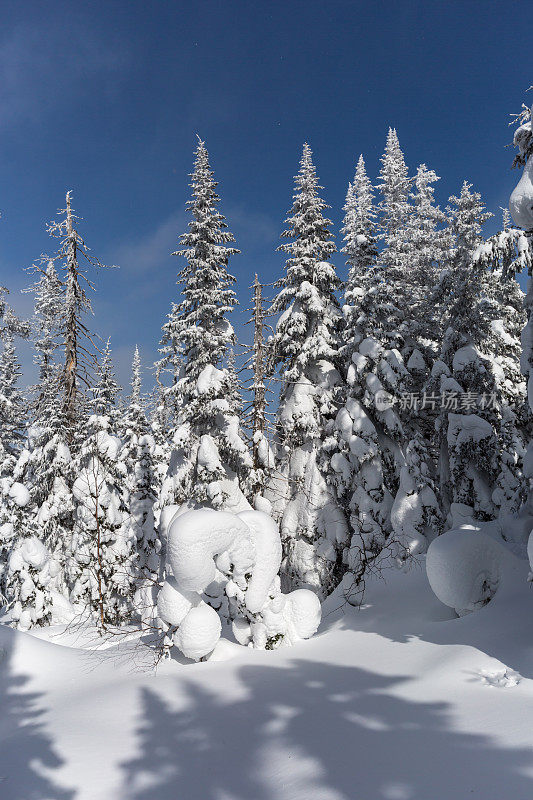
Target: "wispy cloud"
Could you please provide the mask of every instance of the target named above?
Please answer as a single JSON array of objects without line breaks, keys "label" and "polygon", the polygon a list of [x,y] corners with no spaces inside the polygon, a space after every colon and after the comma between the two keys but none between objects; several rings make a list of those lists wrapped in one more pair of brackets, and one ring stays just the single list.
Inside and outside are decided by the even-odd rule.
[{"label": "wispy cloud", "polygon": [[111,250],[111,254],[107,258],[109,262],[119,266],[130,274],[141,276],[148,275],[155,275],[164,263],[168,263],[169,255],[178,248],[178,236],[186,229],[187,222],[185,210],[174,212],[153,230],[133,241],[118,243]]},{"label": "wispy cloud", "polygon": [[16,123],[38,120],[62,103],[78,98],[88,84],[95,79],[101,79],[101,91],[109,94],[115,92],[130,61],[129,53],[123,42],[105,41],[80,21],[80,32],[68,31],[56,18],[47,25],[23,24],[10,28],[4,28],[4,35],[0,34],[0,128],[7,128]]},{"label": "wispy cloud", "polygon": [[[111,248],[106,262],[116,264],[130,275],[156,277],[162,265],[168,264],[170,254],[179,248],[179,235],[186,231],[189,219],[188,213],[184,209],[173,212],[153,230],[133,241],[119,242]],[[222,209],[227,218],[229,227],[236,234],[237,244],[246,254],[246,250],[269,250],[276,244],[279,233],[278,227],[268,215],[260,212],[250,212],[240,205],[227,205]],[[180,267],[176,263],[176,270]]]},{"label": "wispy cloud", "polygon": [[225,205],[223,211],[227,217],[229,225],[236,235],[243,237],[245,245],[254,249],[272,245],[277,242],[279,234],[279,227],[269,215],[262,212],[249,210],[244,205],[238,204]]}]

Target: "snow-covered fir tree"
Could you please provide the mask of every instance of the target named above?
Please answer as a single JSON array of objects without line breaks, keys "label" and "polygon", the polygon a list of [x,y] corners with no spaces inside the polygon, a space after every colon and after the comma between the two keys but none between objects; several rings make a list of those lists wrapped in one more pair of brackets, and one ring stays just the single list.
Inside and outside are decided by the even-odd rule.
[{"label": "snow-covered fir tree", "polygon": [[304,144],[299,171],[295,178],[294,201],[282,237],[289,240],[278,248],[288,255],[284,276],[278,283],[279,291],[272,305],[271,313],[280,314],[270,348],[272,365],[278,369],[281,391],[277,418],[276,469],[269,484],[267,495],[280,522],[284,551],[282,570],[284,581],[288,586],[309,586],[322,595],[327,594],[343,575],[342,555],[348,536],[347,523],[330,483],[333,472],[329,457],[320,457],[328,425],[335,417],[341,380],[337,367],[341,314],[336,292],[341,285],[330,259],[336,248],[330,231],[331,223],[323,214],[327,207],[319,194],[319,184],[309,145]]},{"label": "snow-covered fir tree", "polygon": [[465,181],[459,197],[450,197],[450,226],[454,239],[454,247],[448,268],[442,272],[439,290],[443,299],[443,312],[445,327],[440,359],[434,363],[431,386],[445,397],[437,424],[440,447],[439,471],[441,478],[441,498],[446,512],[451,511],[450,524],[465,515],[487,520],[495,515],[492,494],[499,471],[498,446],[498,432],[501,416],[501,397],[491,356],[487,349],[493,328],[492,324],[498,315],[498,306],[486,289],[486,266],[475,254],[482,243],[482,227],[491,214],[486,212],[479,193],[471,191],[472,186]]},{"label": "snow-covered fir tree", "polygon": [[[523,104],[521,112],[516,117],[517,127],[514,134],[513,143],[517,151],[514,161],[514,166],[523,167],[522,176],[510,196],[509,207],[514,222],[518,227],[513,238],[513,255],[517,255],[517,262],[514,271],[519,272],[527,268],[528,277],[527,292],[524,304],[527,318],[521,337],[522,342],[521,369],[527,383],[527,393],[529,408],[533,412],[533,282],[532,274],[533,268],[533,115],[531,109]],[[530,434],[527,445],[527,451],[524,461],[524,473],[528,483],[528,495],[526,508],[530,513],[533,508],[533,438]]]},{"label": "snow-covered fir tree", "polygon": [[154,476],[157,498],[154,509],[157,516],[159,508],[160,490],[168,469],[171,451],[172,412],[168,405],[168,394],[164,386],[158,383],[151,394],[149,404],[149,417],[150,425],[155,444],[153,457],[154,467]]},{"label": "snow-covered fir tree", "polygon": [[364,339],[370,323],[367,315],[372,313],[371,297],[377,257],[376,216],[373,187],[367,175],[364,158],[360,155],[353,182],[349,184],[344,208],[345,214],[342,230],[344,245],[341,251],[346,255],[348,277],[345,287],[343,311],[344,325],[342,336],[344,344],[340,351],[345,379],[341,407],[336,417],[330,440],[332,473],[331,483],[350,523],[351,539],[344,553],[344,562],[358,583],[369,560],[381,551],[389,534],[390,524],[389,518],[392,499],[385,485],[377,430],[361,402],[363,394],[356,367],[359,362],[358,345]]},{"label": "snow-covered fir tree", "polygon": [[490,355],[493,370],[501,401],[501,417],[499,429],[499,446],[500,470],[493,493],[493,500],[500,513],[516,513],[526,497],[526,480],[523,472],[525,449],[533,433],[531,412],[527,403],[526,382],[520,371],[521,332],[526,322],[523,293],[515,279],[516,273],[526,269],[531,260],[523,232],[509,225],[508,211],[504,214],[502,230],[480,246],[473,256],[485,266],[484,291],[493,309],[487,338],[483,345],[484,352]]},{"label": "snow-covered fir tree", "polygon": [[[9,554],[25,530],[24,520],[28,494],[25,486],[18,481],[15,472],[23,450],[26,422],[26,406],[19,385],[21,370],[16,350],[15,337],[25,337],[29,334],[28,325],[17,317],[5,298],[9,290],[0,286],[0,483],[0,592],[4,603],[13,604],[14,594],[10,587],[12,580],[8,566]],[[23,495],[25,502],[18,502]]]},{"label": "snow-covered fir tree", "polygon": [[[441,250],[433,240],[441,236],[435,229],[443,216],[434,206],[431,185],[437,177],[423,166],[419,168],[414,192],[396,132],[390,129],[381,168],[379,220],[373,205],[373,191],[361,158],[347,196],[343,231],[349,272],[343,309],[346,329],[342,354],[347,387],[342,412],[338,417],[334,435],[338,476],[337,485],[350,509],[352,540],[346,559],[353,574],[360,575],[368,559],[375,557],[387,541],[401,560],[426,548],[428,536],[435,535],[439,527],[439,513],[430,443],[432,423],[425,420],[419,408],[412,407],[405,399],[414,395],[424,382],[428,368],[423,326],[422,301],[431,284]],[[384,242],[378,253],[377,240]]]},{"label": "snow-covered fir tree", "polygon": [[63,286],[57,275],[54,265],[51,260],[44,269],[37,267],[39,278],[30,289],[36,299],[32,324],[32,337],[35,353],[34,360],[38,368],[39,382],[31,391],[30,416],[25,446],[16,466],[15,475],[29,492],[29,501],[22,509],[23,536],[27,537],[37,535],[41,545],[35,550],[49,555],[43,562],[46,581],[46,591],[43,584],[40,589],[44,596],[41,605],[43,612],[40,617],[36,609],[32,624],[43,624],[49,620],[50,590],[67,594],[65,564],[73,529],[72,467],[70,451],[66,441],[66,433],[59,390],[61,366],[56,357],[61,336],[64,307]]},{"label": "snow-covered fir tree", "polygon": [[91,414],[85,424],[83,441],[75,460],[76,479],[73,486],[76,510],[76,519],[70,557],[71,600],[83,615],[92,615],[102,627],[121,623],[131,619],[135,589],[136,540],[130,528],[125,502],[126,492],[125,486],[126,468],[121,458],[122,442],[115,434],[117,419],[116,399],[119,391],[113,372],[109,342],[97,370],[97,381],[93,388],[90,403]]},{"label": "snow-covered fir tree", "polygon": [[187,502],[221,508],[235,502],[240,503],[251,465],[251,459],[240,429],[235,391],[235,375],[226,365],[227,354],[235,339],[233,329],[227,318],[237,301],[232,286],[235,280],[228,270],[229,257],[239,252],[232,244],[234,238],[218,208],[219,199],[205,144],[199,140],[195,155],[194,170],[191,177],[192,199],[186,204],[192,215],[188,232],[180,237],[181,249],[174,254],[184,258],[186,263],[179,275],[178,282],[182,289],[183,301],[174,305],[163,328],[160,370],[170,372],[172,383],[167,392],[174,402],[175,424],[173,434],[173,449],[167,474],[161,492],[161,505]]},{"label": "snow-covered fir tree", "polygon": [[137,550],[136,569],[140,582],[144,582],[148,585],[159,574],[160,546],[155,527],[153,509],[156,497],[156,478],[154,472],[154,457],[156,446],[147,418],[141,391],[142,384],[140,355],[136,346],[132,364],[131,390],[124,420],[124,434],[121,460],[124,464],[126,473],[125,480],[127,516],[130,530],[135,541]]},{"label": "snow-covered fir tree", "polygon": [[5,299],[8,291],[5,287],[0,287],[0,343],[1,347],[0,358],[0,476],[4,477],[12,472],[24,439],[26,411],[23,395],[18,385],[21,372],[20,363],[17,356],[15,341],[16,337],[26,338],[29,333],[29,325],[18,318]]}]

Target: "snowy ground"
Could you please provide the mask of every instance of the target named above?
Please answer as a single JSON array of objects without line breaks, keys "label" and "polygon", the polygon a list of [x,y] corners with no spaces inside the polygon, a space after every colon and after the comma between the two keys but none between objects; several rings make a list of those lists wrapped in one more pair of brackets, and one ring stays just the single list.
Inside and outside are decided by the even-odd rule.
[{"label": "snowy ground", "polygon": [[389,570],[385,580],[370,584],[363,609],[334,612],[335,598],[331,598],[318,636],[289,649],[265,653],[219,643],[216,662],[193,664],[165,663],[155,675],[146,670],[146,659],[133,641],[101,652],[86,650],[89,639],[49,631],[39,637],[1,627],[0,797],[4,800],[325,800],[508,800],[530,800],[533,792],[533,591],[526,582],[527,564],[512,559],[497,597],[485,609],[458,619],[435,599],[427,585],[423,562],[406,575]]}]

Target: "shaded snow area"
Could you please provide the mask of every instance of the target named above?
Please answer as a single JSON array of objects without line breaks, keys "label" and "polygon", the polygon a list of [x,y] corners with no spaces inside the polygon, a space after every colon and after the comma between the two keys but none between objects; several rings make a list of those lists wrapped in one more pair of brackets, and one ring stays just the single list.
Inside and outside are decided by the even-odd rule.
[{"label": "shaded snow area", "polygon": [[[438,600],[429,587],[422,556],[408,573],[387,569],[382,580],[370,580],[362,608],[340,607],[343,598],[335,594],[324,604],[322,624],[315,637],[285,649],[262,652],[220,640],[208,662],[192,663],[180,655],[151,670],[152,652],[133,639],[94,651],[96,639],[89,631],[42,630],[33,634],[0,627],[1,668],[0,767],[1,800],[377,800],[529,800],[533,795],[533,593],[527,581],[528,563],[506,554],[501,565],[497,591],[490,603],[460,617]],[[442,550],[435,563],[450,556]],[[485,547],[489,567],[491,551]]]}]

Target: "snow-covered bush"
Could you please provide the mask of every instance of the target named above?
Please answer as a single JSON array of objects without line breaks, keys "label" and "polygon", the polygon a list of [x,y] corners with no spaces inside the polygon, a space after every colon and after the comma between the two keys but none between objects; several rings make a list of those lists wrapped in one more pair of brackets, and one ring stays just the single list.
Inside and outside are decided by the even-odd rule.
[{"label": "snow-covered bush", "polygon": [[182,512],[177,509],[172,520],[165,519],[167,564],[171,571],[161,589],[157,600],[157,613],[165,631],[165,647],[176,646],[186,657],[197,660],[211,653],[221,635],[221,617],[227,614],[232,621],[233,632],[238,642],[259,648],[274,649],[312,636],[321,621],[320,602],[315,594],[305,588],[282,596],[278,574],[282,556],[280,536],[274,520],[261,511],[246,510],[240,514],[204,509]]},{"label": "snow-covered bush", "polygon": [[492,539],[480,531],[470,527],[448,531],[435,539],[430,545],[427,553],[426,564],[427,575],[431,588],[439,600],[462,616],[487,604],[497,591],[500,580],[500,567],[503,555],[502,548]]}]

